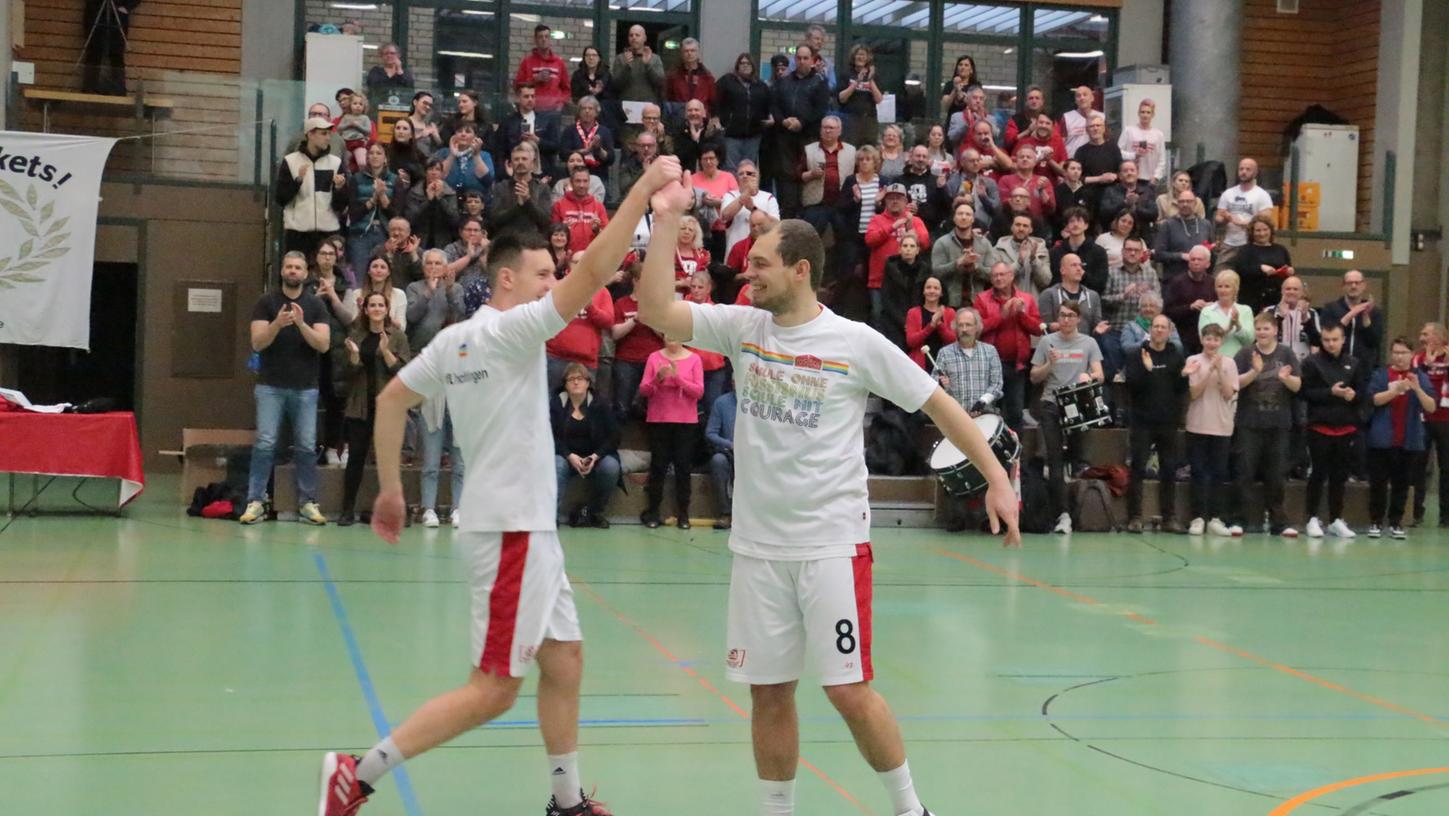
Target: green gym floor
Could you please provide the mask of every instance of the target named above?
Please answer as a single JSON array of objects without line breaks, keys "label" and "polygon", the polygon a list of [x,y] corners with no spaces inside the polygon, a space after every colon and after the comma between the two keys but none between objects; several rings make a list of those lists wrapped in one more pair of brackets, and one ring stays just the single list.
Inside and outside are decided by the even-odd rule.
[{"label": "green gym floor", "polygon": [[[1443,814],[1449,811],[1449,530],[1413,529],[1408,541],[1285,541],[1254,534],[1239,540],[1117,535],[1034,536],[1021,551],[1005,551],[992,539],[918,530],[876,532],[875,681],[902,723],[919,792],[937,816],[976,814],[1245,814]],[[0,531],[0,813],[18,815],[312,814],[319,757],[327,749],[363,750],[391,723],[467,675],[467,594],[449,530],[410,529],[395,549],[366,530],[270,523],[249,527],[185,517],[172,479],[157,478],[124,517],[19,516]],[[584,778],[620,816],[754,816],[755,782],[749,743],[748,690],[723,680],[723,620],[730,561],[724,532],[617,527],[563,533],[586,639],[581,761]],[[548,785],[529,696],[504,719],[412,762],[387,781],[363,814],[540,814]],[[801,684],[802,756],[796,800],[800,815],[891,814],[884,792],[818,689]]]}]

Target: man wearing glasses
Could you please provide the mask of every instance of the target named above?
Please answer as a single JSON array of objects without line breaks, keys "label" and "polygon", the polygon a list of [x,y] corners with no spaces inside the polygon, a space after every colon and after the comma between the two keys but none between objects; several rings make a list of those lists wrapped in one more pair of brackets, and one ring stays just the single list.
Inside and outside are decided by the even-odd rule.
[{"label": "man wearing glasses", "polygon": [[753,161],[742,159],[737,165],[736,176],[740,191],[725,193],[721,211],[721,219],[727,224],[725,240],[725,257],[729,256],[736,243],[750,236],[750,217],[756,209],[764,210],[774,222],[780,219],[778,200],[771,194],[760,190],[760,175],[758,167]]}]

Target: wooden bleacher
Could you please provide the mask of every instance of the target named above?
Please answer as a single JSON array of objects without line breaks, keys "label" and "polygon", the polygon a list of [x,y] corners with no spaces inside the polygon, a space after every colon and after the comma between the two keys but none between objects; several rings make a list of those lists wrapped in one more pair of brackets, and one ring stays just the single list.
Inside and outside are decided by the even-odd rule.
[{"label": "wooden bleacher", "polygon": [[129,111],[135,118],[150,120],[154,132],[156,119],[163,114],[168,114],[177,107],[174,99],[141,94],[121,96],[105,95],[32,87],[22,88],[22,98],[42,105],[42,132],[49,132],[51,106],[79,104],[87,106],[91,112],[123,115]]}]

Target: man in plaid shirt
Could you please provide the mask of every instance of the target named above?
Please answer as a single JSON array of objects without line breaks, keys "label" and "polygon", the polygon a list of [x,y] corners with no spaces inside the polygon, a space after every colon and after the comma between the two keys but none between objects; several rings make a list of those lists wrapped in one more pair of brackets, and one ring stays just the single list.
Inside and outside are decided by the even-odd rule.
[{"label": "man in plaid shirt", "polygon": [[965,306],[956,311],[955,326],[958,343],[942,348],[937,358],[935,372],[944,390],[973,416],[978,415],[1001,399],[1003,392],[1003,379],[1001,362],[995,347],[977,341],[981,326],[980,316],[973,307]]},{"label": "man in plaid shirt", "polygon": [[[982,320],[974,307],[964,306],[957,310],[954,325],[958,342],[942,348],[937,357],[935,373],[944,390],[974,417],[986,411],[999,402],[1003,394],[1003,378],[1001,360],[995,347],[988,343],[977,343]],[[961,532],[971,525],[970,506],[980,506],[979,497],[969,497],[964,499],[948,498],[945,509],[947,532]]]},{"label": "man in plaid shirt", "polygon": [[1123,267],[1110,271],[1107,284],[1102,294],[1103,307],[1109,328],[1107,333],[1097,338],[1103,353],[1105,374],[1109,382],[1122,368],[1124,359],[1120,341],[1123,328],[1139,315],[1141,297],[1151,293],[1161,298],[1161,285],[1155,268],[1148,264],[1145,243],[1139,238],[1132,237],[1123,242]]}]

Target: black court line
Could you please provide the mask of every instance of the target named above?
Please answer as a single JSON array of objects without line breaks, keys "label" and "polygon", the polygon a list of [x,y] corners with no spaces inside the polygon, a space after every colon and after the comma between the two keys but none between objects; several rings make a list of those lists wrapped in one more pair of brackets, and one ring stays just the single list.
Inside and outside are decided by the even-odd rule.
[{"label": "black court line", "polygon": [[1344,811],[1343,816],[1361,816],[1370,812],[1370,808],[1376,805],[1386,803],[1424,792],[1449,789],[1449,783],[1431,785],[1408,789],[1402,789],[1379,796],[1354,806]]}]

